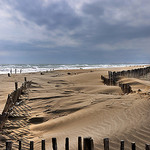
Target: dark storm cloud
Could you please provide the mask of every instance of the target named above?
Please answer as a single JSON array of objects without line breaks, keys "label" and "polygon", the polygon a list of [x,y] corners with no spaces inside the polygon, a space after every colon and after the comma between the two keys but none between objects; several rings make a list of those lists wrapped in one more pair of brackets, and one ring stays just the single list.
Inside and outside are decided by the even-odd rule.
[{"label": "dark storm cloud", "polygon": [[62,1],[58,2],[54,2],[48,5],[44,6],[44,2],[41,0],[19,0],[14,3],[15,2],[10,0],[9,3],[17,10],[21,12],[26,19],[34,22],[41,26],[43,25],[47,27],[49,29],[54,29],[61,28],[65,30],[66,29],[73,29],[79,26],[81,22],[81,19],[76,15],[74,11],[67,3],[68,2]]},{"label": "dark storm cloud", "polygon": [[[139,9],[137,8],[141,6],[136,6],[136,3],[133,4],[132,8],[130,8],[132,4],[128,1],[117,0],[111,1],[113,0],[103,1],[105,0],[88,3],[83,5],[81,9],[83,15],[76,14],[75,10],[69,6],[69,4],[65,0],[53,2],[45,6],[42,0],[28,0],[22,1],[16,0],[15,4],[14,1],[10,0],[12,6],[14,6],[16,10],[20,11],[26,19],[32,21],[41,26],[46,26],[50,30],[60,29],[65,32],[69,29],[71,31],[75,29],[77,30],[70,37],[75,39],[80,40],[85,44],[84,42],[88,42],[88,44],[103,43],[103,42],[107,43],[112,42],[119,42],[122,40],[138,38],[145,38],[150,37],[150,24],[146,25],[145,26],[144,22],[140,25],[132,26],[132,20],[128,20],[126,17],[133,17],[135,21],[139,19],[139,14],[136,13],[134,9]],[[122,17],[125,16],[124,18],[120,18],[119,21],[114,19],[113,13],[118,13],[114,12],[119,8],[119,13],[123,13]],[[104,15],[109,11],[109,14],[108,18]],[[140,14],[147,19],[145,14]],[[125,13],[130,13],[126,16]],[[109,19],[112,20],[113,21],[109,21]],[[129,10],[132,9],[134,10]],[[121,11],[122,8],[122,12]]]},{"label": "dark storm cloud", "polygon": [[[85,18],[83,18],[84,22],[85,22],[86,30],[83,30],[83,32],[76,32],[73,36],[77,39],[81,37],[82,40],[86,43],[90,44],[103,43],[114,43],[120,42],[126,40],[141,38],[149,38],[150,36],[150,21],[147,25],[145,23],[150,17],[148,19],[146,14],[142,14],[143,12],[139,13],[143,18],[142,17],[143,21],[140,25],[138,22],[138,18],[139,20],[142,18],[139,18],[139,14],[134,13],[135,9],[139,9],[135,7],[137,6],[132,6],[134,10],[128,10],[131,4],[130,4],[128,0],[127,2],[123,1],[113,1],[111,0],[107,1],[99,1],[88,4],[83,5],[82,10],[85,15]],[[121,18],[119,20],[115,20],[113,15],[114,11],[119,8],[120,8],[120,12],[117,13],[123,13],[123,14]],[[109,13],[108,19],[105,15],[106,12],[107,14],[107,9],[111,10]],[[126,17],[130,17],[134,19],[133,20],[126,18]],[[135,24],[137,20],[137,24],[133,25],[134,22]],[[122,6],[124,10],[121,11]],[[125,15],[125,13],[130,13],[127,15]],[[125,17],[123,17],[123,16],[127,16]]]},{"label": "dark storm cloud", "polygon": [[[35,30],[32,34],[32,27],[31,30],[32,40],[28,40],[31,42],[21,43],[13,42],[13,39],[9,45],[4,42],[0,42],[2,46],[0,48],[9,50],[14,49],[23,51],[32,55],[32,51],[36,51],[35,57],[30,61],[40,60],[42,62],[48,62],[51,57],[52,62],[59,61],[62,63],[85,63],[98,63],[105,62],[103,63],[112,62],[131,62],[144,61],[148,62],[149,60],[148,54],[150,54],[150,49],[149,51],[150,43],[150,1],[146,0],[128,1],[130,0],[95,0],[88,2],[83,2],[80,6],[79,4],[83,1],[56,0],[57,1],[46,0],[49,2],[45,2],[44,0],[6,0],[5,3],[10,6],[13,10],[17,12],[22,18],[14,15],[13,20],[18,24],[24,24],[25,28],[29,28],[33,25],[34,29],[34,24],[43,29],[44,30]],[[37,36],[33,37],[35,32],[40,32],[41,38],[37,39]]]}]

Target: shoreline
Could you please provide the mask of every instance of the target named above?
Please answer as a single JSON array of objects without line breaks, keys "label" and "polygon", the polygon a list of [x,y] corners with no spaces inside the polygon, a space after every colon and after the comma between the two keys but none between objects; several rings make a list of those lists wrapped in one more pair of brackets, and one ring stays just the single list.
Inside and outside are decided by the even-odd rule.
[{"label": "shoreline", "polygon": [[10,66],[8,65],[7,67],[7,65],[3,67],[4,66],[0,66],[0,74],[6,74],[10,73],[11,74],[28,73],[43,72],[48,71],[59,70],[57,71],[64,70],[69,70],[86,69],[98,69],[107,68],[105,69],[110,68],[114,68],[123,67],[121,68],[128,67],[136,67],[147,66],[150,64],[136,64],[138,65],[134,64],[107,64],[91,65],[84,64],[78,65],[80,64],[76,65],[57,65],[59,66],[55,65],[44,65],[44,64],[40,66],[38,64],[36,65],[31,66],[25,65],[27,66],[22,65],[21,67],[21,65],[17,65],[12,67],[10,64]]}]

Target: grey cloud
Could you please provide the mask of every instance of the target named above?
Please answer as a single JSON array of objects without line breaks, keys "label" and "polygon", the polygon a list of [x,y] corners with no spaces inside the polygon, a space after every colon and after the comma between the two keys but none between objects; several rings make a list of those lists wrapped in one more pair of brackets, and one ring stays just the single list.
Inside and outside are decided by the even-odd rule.
[{"label": "grey cloud", "polygon": [[[35,0],[15,1],[9,0],[14,7],[23,14],[26,19],[32,21],[41,26],[46,26],[50,30],[56,30],[54,29],[61,30],[65,35],[68,30],[73,31],[76,29],[74,33],[69,37],[79,41],[83,45],[87,43],[90,44],[115,42],[119,42],[122,40],[138,38],[145,38],[150,37],[150,24],[146,25],[145,26],[144,21],[142,25],[132,26],[130,23],[132,22],[127,17],[130,17],[138,20],[138,14],[135,14],[136,4],[136,3],[132,1],[114,0],[116,1],[110,0],[107,1],[103,0],[99,1],[95,1],[91,3],[84,4],[81,9],[83,16],[79,16],[69,5],[67,1],[63,0],[58,2],[52,3],[46,6],[43,6],[43,0]],[[119,20],[115,20],[114,16],[113,11],[117,10],[118,8],[120,12],[124,18],[122,18]],[[108,16],[106,16],[108,10],[110,11]],[[124,15],[125,17],[127,12],[129,13],[125,19]],[[145,14],[142,14],[144,19]],[[141,5],[137,7],[142,7]],[[143,13],[143,11],[140,12]]]},{"label": "grey cloud", "polygon": [[98,5],[95,3],[91,3],[93,4],[88,4],[84,5],[84,8],[83,6],[82,10],[86,15],[90,15],[95,18],[96,17],[102,16],[104,13],[104,8],[100,5],[98,3]]},{"label": "grey cloud", "polygon": [[64,29],[69,30],[73,29],[79,26],[81,22],[80,18],[76,15],[73,9],[64,1],[56,2],[54,4],[54,2],[46,6],[43,5],[44,2],[41,0],[33,0],[17,1],[15,2],[10,0],[9,3],[17,10],[21,12],[26,19],[34,22],[39,25],[43,25],[47,27],[49,29],[55,29],[60,28]]},{"label": "grey cloud", "polygon": [[[82,11],[85,16],[85,18],[83,18],[84,26],[83,30],[82,31],[80,30],[73,35],[72,36],[77,39],[81,39],[84,44],[86,44],[85,43],[89,45],[94,46],[94,44],[109,43],[118,43],[125,40],[136,39],[138,38],[140,41],[140,38],[149,38],[150,36],[150,21],[147,25],[145,22],[147,21],[147,15],[143,13],[143,10],[141,10],[141,14],[143,17],[143,23],[138,24],[138,20],[142,19],[140,18],[139,19],[139,14],[136,14],[135,11],[137,9],[143,8],[143,6],[137,6],[136,4],[132,5],[132,2],[126,1],[122,1],[118,0],[114,1],[113,0],[110,0],[106,1],[98,1],[91,3],[86,4],[82,6]],[[122,16],[122,17],[117,20],[114,15],[113,13],[115,13],[113,11],[117,10],[119,9],[117,16],[120,12]],[[137,20],[137,25],[133,25],[132,21],[136,22]],[[129,19],[129,17],[134,18],[134,20]],[[109,13],[109,15],[107,11],[111,11]]]}]

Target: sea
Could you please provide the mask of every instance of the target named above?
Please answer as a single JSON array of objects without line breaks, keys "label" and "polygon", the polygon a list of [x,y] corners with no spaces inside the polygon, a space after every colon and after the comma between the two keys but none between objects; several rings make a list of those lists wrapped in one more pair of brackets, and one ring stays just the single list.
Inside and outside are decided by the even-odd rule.
[{"label": "sea", "polygon": [[142,64],[1,64],[0,67],[0,74],[6,74],[10,73],[11,70],[13,74],[14,73],[23,73],[40,72],[46,71],[59,70],[76,69],[88,69],[105,68],[119,67],[140,66],[145,66],[150,64],[144,64],[140,63]]}]

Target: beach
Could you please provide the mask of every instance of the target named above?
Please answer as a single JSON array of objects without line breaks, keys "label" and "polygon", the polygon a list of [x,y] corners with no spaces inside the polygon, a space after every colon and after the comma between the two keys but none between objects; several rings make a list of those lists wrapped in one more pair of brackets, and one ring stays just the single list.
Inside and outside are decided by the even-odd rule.
[{"label": "beach", "polygon": [[121,140],[125,140],[125,149],[127,150],[131,149],[131,142],[135,142],[138,150],[145,148],[145,144],[149,143],[150,139],[149,132],[150,134],[150,127],[149,123],[150,119],[150,80],[148,75],[140,78],[135,78],[121,77],[120,82],[125,83],[129,83],[133,92],[128,94],[124,94],[119,86],[106,86],[101,79],[101,75],[108,76],[108,71],[119,71],[139,68],[139,66],[130,66],[126,67],[86,69],[59,70],[40,72],[16,74],[12,74],[10,78],[6,74],[0,75],[0,81],[1,85],[0,94],[0,114],[2,111],[7,99],[8,94],[14,90],[16,81],[20,87],[24,81],[24,77],[26,77],[28,81],[32,81],[31,87],[27,89],[26,93],[20,97],[21,102],[15,109],[11,115],[15,117],[10,117],[0,137],[1,139],[0,146],[4,148],[6,138],[14,142],[14,147],[17,147],[17,140],[21,139],[24,144],[24,149],[28,149],[28,143],[33,139],[35,149],[40,150],[41,146],[41,140],[45,139],[47,149],[51,149],[51,138],[56,136],[58,144],[58,149],[64,149],[65,143],[65,138],[69,137],[71,150],[76,149],[78,145],[77,141],[79,136],[84,137],[92,137],[94,141],[94,149],[96,150],[103,149],[103,138],[110,138],[110,149],[113,150],[119,149]]}]

